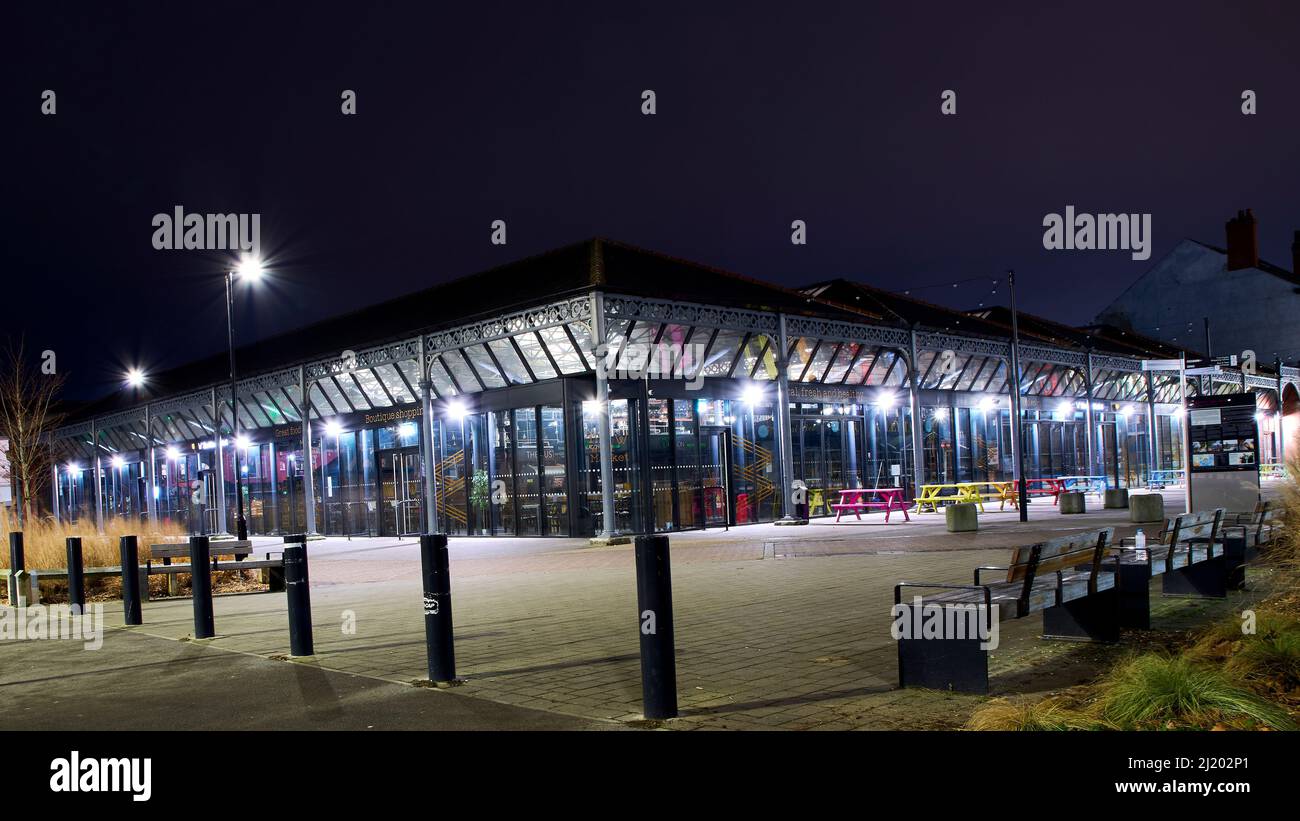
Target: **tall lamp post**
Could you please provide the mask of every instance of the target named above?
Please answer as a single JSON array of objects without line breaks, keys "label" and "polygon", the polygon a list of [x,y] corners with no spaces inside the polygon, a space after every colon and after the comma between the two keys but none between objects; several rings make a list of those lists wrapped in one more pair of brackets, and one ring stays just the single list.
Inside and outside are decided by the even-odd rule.
[{"label": "tall lamp post", "polygon": [[1013,429],[1013,443],[1015,451],[1015,477],[1018,498],[1019,520],[1023,522],[1028,521],[1027,508],[1027,485],[1024,468],[1024,442],[1022,434],[1023,420],[1021,406],[1021,378],[1019,358],[1018,316],[1015,297],[1015,275],[1013,270],[1008,270],[1012,332],[1011,363],[1011,390]]},{"label": "tall lamp post", "polygon": [[239,424],[237,408],[237,376],[234,340],[233,301],[233,288],[236,277],[254,283],[259,280],[264,272],[260,260],[254,257],[246,257],[236,269],[228,271],[226,275],[226,292],[227,324],[230,368],[230,385],[232,460],[236,486],[237,514],[237,539],[242,541],[247,540],[248,533],[244,508],[242,475],[240,463]]}]

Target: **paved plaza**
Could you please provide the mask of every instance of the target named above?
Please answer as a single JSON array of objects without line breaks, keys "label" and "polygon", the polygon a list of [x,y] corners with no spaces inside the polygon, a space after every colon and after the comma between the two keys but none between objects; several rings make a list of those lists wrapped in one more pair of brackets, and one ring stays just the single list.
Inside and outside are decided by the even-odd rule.
[{"label": "paved plaza", "polygon": [[[266,592],[215,598],[216,639],[193,643],[190,599],[147,601],[143,627],[108,630],[107,649],[128,641],[139,662],[168,661],[138,669],[137,676],[164,679],[188,670],[175,649],[260,657],[287,669],[319,671],[396,684],[430,699],[471,699],[578,720],[555,726],[616,726],[639,720],[641,709],[634,563],[631,546],[592,547],[583,540],[460,539],[450,540],[457,668],[465,683],[449,692],[408,687],[426,676],[418,542],[398,539],[332,539],[310,543],[315,658],[289,661],[286,597]],[[1028,524],[990,505],[978,534],[948,534],[941,515],[926,514],[885,524],[880,514],[841,524],[819,519],[804,527],[758,526],[672,535],[672,562],[681,718],[668,725],[676,729],[718,728],[775,729],[941,728],[959,726],[984,697],[897,689],[895,645],[889,632],[893,587],[900,580],[968,583],[975,566],[1006,564],[1008,548],[1076,530],[1115,526],[1120,536],[1133,533],[1124,510],[1061,516],[1048,501],[1034,500]],[[1005,623],[990,668],[994,695],[1042,693],[1087,681],[1096,662],[1115,657],[1138,640],[1130,634],[1119,647],[1041,641],[1038,616]],[[1241,607],[1249,594],[1235,593],[1224,603],[1153,598],[1153,627],[1178,630]],[[31,666],[50,663],[51,653],[83,653],[67,644],[29,657],[20,643],[0,648],[4,684],[32,678]],[[271,678],[246,681],[234,673],[224,678],[212,697],[236,702],[251,688],[267,687]],[[130,688],[133,676],[80,678],[83,688]],[[297,679],[288,676],[277,683],[285,704],[303,700]],[[1182,495],[1165,492],[1167,513],[1181,512]],[[121,626],[121,607],[106,605],[106,623]],[[408,714],[411,729],[440,724]],[[551,726],[534,718],[520,720],[519,726]]]}]

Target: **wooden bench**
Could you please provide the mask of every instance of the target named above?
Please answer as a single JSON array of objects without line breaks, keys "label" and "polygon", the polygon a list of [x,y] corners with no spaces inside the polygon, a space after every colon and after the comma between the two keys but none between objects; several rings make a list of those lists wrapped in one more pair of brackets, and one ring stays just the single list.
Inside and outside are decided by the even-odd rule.
[{"label": "wooden bench", "polygon": [[1162,577],[1162,593],[1168,596],[1226,598],[1228,570],[1220,533],[1224,510],[1217,509],[1183,514],[1168,520],[1163,530],[1142,549],[1138,549],[1132,537],[1126,538],[1111,550],[1120,560],[1121,624],[1126,627],[1148,629],[1150,625],[1149,594],[1150,579],[1158,575]]},{"label": "wooden bench", "polygon": [[[238,570],[261,570],[261,582],[269,585],[269,592],[282,592],[285,588],[282,558],[272,558],[269,551],[262,560],[246,560],[252,553],[251,541],[224,540],[209,542],[210,572]],[[172,564],[172,558],[190,558],[189,542],[150,544],[151,559],[145,564],[146,575],[161,574],[168,576],[168,594],[174,596],[180,593],[179,575],[191,573],[189,564]],[[220,556],[234,556],[234,561],[220,562]],[[152,559],[162,559],[162,565],[153,565]]]},{"label": "wooden bench", "polygon": [[1227,576],[1226,585],[1229,590],[1245,590],[1245,573],[1247,564],[1258,557],[1260,547],[1271,543],[1281,535],[1284,518],[1284,508],[1269,501],[1261,501],[1251,513],[1226,513],[1221,527]]},{"label": "wooden bench", "polygon": [[[221,556],[234,556],[238,562],[252,553],[252,542],[247,540],[209,541],[209,556],[215,558]],[[170,560],[174,558],[188,558],[190,554],[190,547],[188,542],[170,542],[149,545],[151,557],[164,559],[164,564],[170,564]]]},{"label": "wooden bench", "polygon": [[[1007,567],[977,567],[972,585],[900,582],[894,590],[895,637],[898,643],[899,686],[983,693],[988,691],[988,650],[982,646],[995,629],[994,622],[1023,618],[1037,612],[1043,613],[1043,638],[1115,642],[1119,636],[1119,599],[1116,589],[1117,557],[1109,557],[1107,550],[1113,538],[1114,528],[1077,533],[1013,549]],[[973,612],[982,620],[983,635],[942,635],[938,637],[898,636],[899,619],[908,619],[915,625],[925,618],[941,618],[947,634],[951,625],[960,625],[961,614]],[[901,602],[904,588],[919,588],[943,591],[927,597],[915,597],[909,605]],[[1005,571],[1005,580],[983,583],[982,573]],[[924,609],[918,620],[917,607]]]},{"label": "wooden bench", "polygon": [[1258,503],[1251,513],[1225,513],[1223,527],[1226,533],[1229,528],[1242,531],[1248,547],[1256,547],[1271,542],[1281,531],[1284,519],[1284,511],[1282,507],[1267,500]]}]

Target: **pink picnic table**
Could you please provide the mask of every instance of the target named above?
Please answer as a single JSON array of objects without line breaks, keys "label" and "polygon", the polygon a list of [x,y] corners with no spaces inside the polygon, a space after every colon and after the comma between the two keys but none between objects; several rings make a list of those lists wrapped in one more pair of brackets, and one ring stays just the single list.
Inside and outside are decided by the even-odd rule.
[{"label": "pink picnic table", "polygon": [[[885,520],[888,524],[891,511],[902,511],[906,521],[911,521],[903,498],[903,488],[885,488],[864,488],[840,490],[840,502],[831,506],[837,511],[836,523],[840,522],[843,512],[853,512],[859,521],[861,518],[861,513],[864,509],[869,512],[876,509],[883,509],[885,513]],[[868,497],[873,495],[880,498],[869,502]]]}]

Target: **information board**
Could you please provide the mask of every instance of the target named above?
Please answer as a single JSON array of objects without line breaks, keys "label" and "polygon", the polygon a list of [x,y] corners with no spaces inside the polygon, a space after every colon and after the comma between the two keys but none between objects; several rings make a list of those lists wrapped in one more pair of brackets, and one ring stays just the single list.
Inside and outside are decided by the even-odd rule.
[{"label": "information board", "polygon": [[1254,393],[1242,393],[1189,398],[1186,415],[1189,451],[1188,470],[1189,507],[1195,511],[1223,508],[1230,512],[1250,512],[1259,499],[1258,430]]}]

